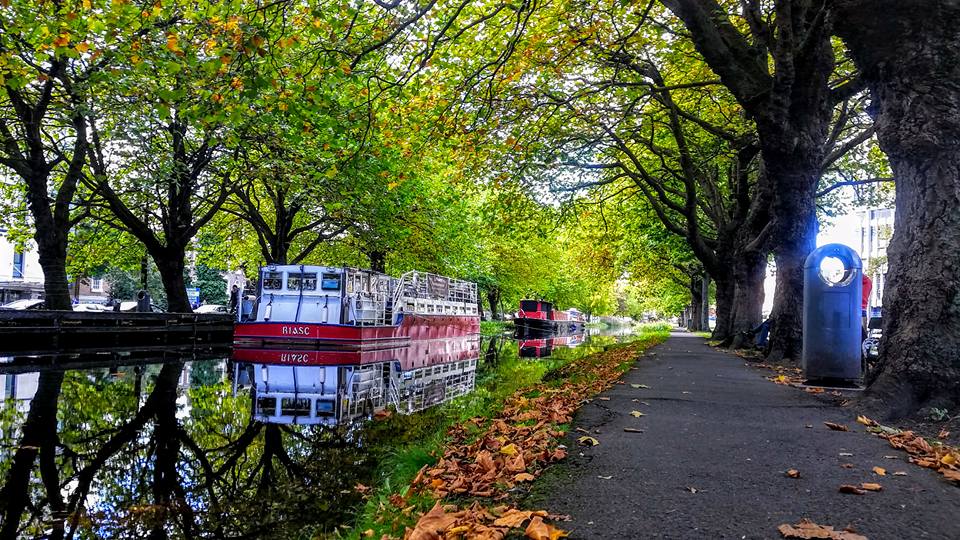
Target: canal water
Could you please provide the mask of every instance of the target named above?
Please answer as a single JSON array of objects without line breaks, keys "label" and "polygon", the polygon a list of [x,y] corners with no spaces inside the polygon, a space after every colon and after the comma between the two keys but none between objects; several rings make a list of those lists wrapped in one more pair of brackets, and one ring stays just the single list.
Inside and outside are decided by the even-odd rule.
[{"label": "canal water", "polygon": [[379,468],[396,458],[396,449],[436,434],[444,416],[490,393],[495,386],[525,370],[544,370],[635,336],[630,329],[518,341],[510,336],[425,341],[394,349],[305,351],[225,348],[74,351],[68,354],[0,357],[0,475],[2,479],[0,538],[312,538],[351,522]]}]

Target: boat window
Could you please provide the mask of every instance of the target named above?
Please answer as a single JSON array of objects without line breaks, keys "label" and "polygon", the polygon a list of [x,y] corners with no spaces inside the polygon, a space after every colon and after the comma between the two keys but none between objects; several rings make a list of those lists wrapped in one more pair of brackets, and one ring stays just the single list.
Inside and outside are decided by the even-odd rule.
[{"label": "boat window", "polygon": [[263,277],[263,290],[278,290],[282,289],[282,272],[264,272]]},{"label": "boat window", "polygon": [[287,279],[287,290],[301,290],[299,289],[311,291],[316,290],[317,280],[317,273],[289,273]]},{"label": "boat window", "polygon": [[276,404],[276,397],[261,397],[257,399],[257,411],[258,413],[271,415],[275,414]]},{"label": "boat window", "polygon": [[335,273],[322,273],[321,290],[340,290],[340,275]]},{"label": "boat window", "polygon": [[330,400],[318,399],[316,402],[316,416],[333,416],[335,408],[335,404],[334,400]]},{"label": "boat window", "polygon": [[297,416],[310,414],[310,400],[306,398],[283,398],[281,401],[281,415],[290,415]]},{"label": "boat window", "polygon": [[521,300],[520,304],[521,310],[526,311],[538,311],[538,302],[534,300]]}]

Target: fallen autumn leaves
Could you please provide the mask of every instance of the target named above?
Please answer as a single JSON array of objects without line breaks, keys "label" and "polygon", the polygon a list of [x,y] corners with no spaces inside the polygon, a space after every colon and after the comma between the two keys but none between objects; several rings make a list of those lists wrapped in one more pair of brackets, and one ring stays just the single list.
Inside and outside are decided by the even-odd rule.
[{"label": "fallen autumn leaves", "polygon": [[438,501],[432,510],[422,516],[413,530],[409,530],[405,538],[409,540],[430,540],[464,538],[483,540],[498,540],[504,538],[511,529],[521,527],[525,522],[529,522],[524,531],[525,535],[533,540],[556,540],[561,537],[567,536],[565,532],[544,522],[542,518],[549,515],[543,511],[524,511],[503,506],[487,510],[478,501],[467,509],[457,511],[454,505],[442,506]]},{"label": "fallen autumn leaves", "polygon": [[936,470],[948,480],[960,485],[960,449],[941,443],[929,444],[927,440],[911,431],[903,431],[893,428],[883,426],[872,420],[863,416],[858,416],[857,421],[866,426],[868,431],[886,440],[893,447],[907,452],[910,456],[909,461],[922,467],[929,468]]},{"label": "fallen autumn leaves", "polygon": [[820,525],[804,518],[800,523],[795,525],[783,524],[778,527],[779,531],[784,538],[797,539],[821,539],[844,540],[867,540],[866,537],[847,530],[840,531],[836,531],[833,527]]},{"label": "fallen autumn leaves", "polygon": [[[449,438],[439,462],[422,468],[411,484],[415,489],[437,501],[431,510],[421,516],[413,528],[407,528],[404,538],[408,540],[432,540],[462,538],[501,539],[513,529],[522,528],[525,535],[535,540],[554,540],[567,534],[543,520],[551,517],[544,511],[524,511],[503,504],[490,508],[476,500],[463,510],[452,504],[444,505],[443,501],[458,497],[504,501],[518,484],[534,480],[548,464],[562,459],[567,455],[560,439],[566,434],[557,426],[568,423],[585,398],[612,387],[640,351],[656,343],[652,338],[586,357],[560,368],[553,379],[560,384],[543,383],[518,391],[508,399],[502,411],[493,418],[474,418],[447,431]],[[581,437],[581,444],[600,444],[594,437]]]}]

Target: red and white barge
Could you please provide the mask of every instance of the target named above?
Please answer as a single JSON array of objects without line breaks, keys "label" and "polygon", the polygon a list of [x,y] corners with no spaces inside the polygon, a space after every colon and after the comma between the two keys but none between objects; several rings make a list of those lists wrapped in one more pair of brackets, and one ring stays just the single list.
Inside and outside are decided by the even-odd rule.
[{"label": "red and white barge", "polygon": [[389,347],[406,344],[411,340],[442,339],[479,333],[479,318],[476,284],[439,275],[413,271],[398,278],[374,271],[352,268],[300,265],[272,265],[261,268],[256,306],[248,319],[236,322],[233,341],[243,344],[299,343],[303,344],[359,346],[365,348]]},{"label": "red and white barge", "polygon": [[565,311],[555,309],[552,303],[540,300],[520,300],[520,310],[515,315],[514,321],[517,331],[522,334],[539,333],[571,333],[582,332],[585,326],[585,320],[582,314],[576,309],[572,309]]}]

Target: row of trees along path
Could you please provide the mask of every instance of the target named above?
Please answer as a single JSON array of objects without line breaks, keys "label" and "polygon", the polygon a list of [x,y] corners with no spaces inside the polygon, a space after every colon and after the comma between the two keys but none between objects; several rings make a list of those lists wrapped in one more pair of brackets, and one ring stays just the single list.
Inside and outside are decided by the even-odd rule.
[{"label": "row of trees along path", "polygon": [[[770,359],[799,358],[801,338],[802,262],[815,243],[817,199],[824,174],[847,151],[876,135],[896,178],[897,215],[890,249],[881,364],[869,392],[895,413],[960,403],[960,195],[957,160],[960,113],[957,1],[788,0],[774,3],[746,0],[735,5],[714,0],[652,0],[641,4],[597,7],[529,3],[510,9],[495,5],[425,6],[412,10],[381,2],[346,14],[337,5],[307,13],[285,3],[227,6],[186,7],[180,4],[17,2],[0,9],[3,115],[0,119],[0,163],[19,178],[34,226],[49,307],[68,309],[66,264],[68,235],[80,221],[93,217],[133,235],[159,265],[171,310],[189,310],[183,283],[184,253],[199,229],[226,210],[252,224],[268,260],[302,260],[304,253],[289,254],[292,235],[309,234],[308,249],[353,226],[374,266],[381,269],[392,239],[350,219],[341,209],[352,207],[351,182],[368,182],[355,192],[391,193],[371,171],[385,157],[360,151],[373,143],[373,106],[426,71],[435,81],[438,69],[453,96],[436,119],[497,138],[509,124],[528,126],[537,111],[557,124],[572,118],[597,134],[550,155],[511,136],[498,163],[520,163],[526,151],[545,162],[608,172],[631,183],[666,228],[682,238],[718,287],[719,337],[729,338],[758,321],[762,270],[768,252],[778,264]],[[266,133],[298,134],[290,145],[309,144],[318,125],[334,134],[313,147],[310,168],[325,172],[252,190],[242,187],[249,168],[278,146]],[[723,88],[709,95],[721,116],[690,112],[688,89]],[[325,178],[350,178],[329,190],[310,188]],[[274,207],[275,222],[258,219],[259,203]],[[283,154],[275,166],[264,166],[256,175],[283,174]],[[561,68],[572,61],[584,69],[564,81]],[[522,78],[517,67],[541,69],[541,78]],[[566,41],[542,41],[559,30],[572,32]],[[722,104],[727,95],[741,111],[734,118]],[[463,60],[431,66],[438,54]],[[349,193],[336,205],[322,204],[330,195]],[[522,174],[539,169],[527,161],[516,168]],[[396,219],[398,214],[375,212],[371,219]],[[590,100],[620,92],[621,101]],[[696,73],[695,80],[677,81],[675,74]],[[577,87],[586,72],[599,78]],[[545,135],[544,129],[530,129],[530,138]],[[865,111],[873,126],[857,123]]]}]

